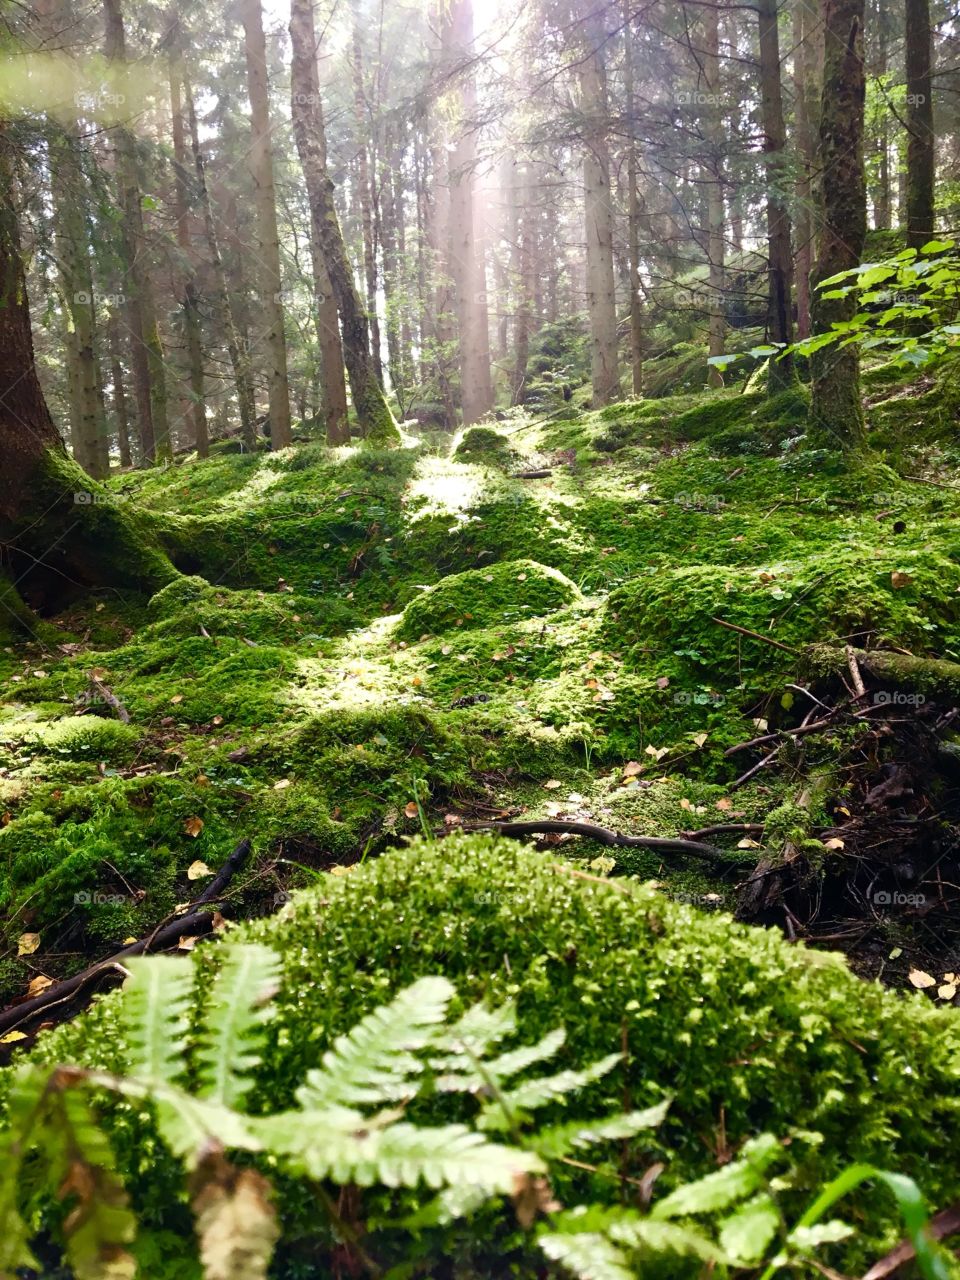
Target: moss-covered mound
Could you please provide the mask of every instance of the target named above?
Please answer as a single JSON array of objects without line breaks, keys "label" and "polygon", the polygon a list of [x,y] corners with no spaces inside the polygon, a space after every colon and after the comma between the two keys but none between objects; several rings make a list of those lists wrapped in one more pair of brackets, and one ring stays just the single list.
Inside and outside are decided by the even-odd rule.
[{"label": "moss-covered mound", "polygon": [[[286,1106],[322,1045],[416,976],[445,972],[465,999],[516,997],[521,1026],[530,1039],[562,1023],[568,1031],[566,1062],[581,1065],[626,1045],[624,1065],[576,1100],[581,1114],[621,1105],[625,1093],[640,1107],[670,1093],[674,1100],[662,1139],[667,1165],[657,1192],[716,1166],[717,1152],[735,1149],[752,1132],[812,1130],[824,1136],[806,1158],[796,1203],[805,1204],[818,1185],[853,1160],[865,1160],[914,1175],[936,1207],[952,1202],[960,1192],[960,1021],[952,1010],[936,1010],[917,997],[900,997],[853,977],[840,959],[788,945],[778,933],[747,928],[669,901],[649,886],[584,878],[554,858],[485,837],[453,837],[438,844],[420,842],[297,896],[277,917],[239,930],[202,954],[211,969],[234,941],[254,938],[270,944],[284,958],[282,982],[259,1086],[272,1108]],[[115,1001],[108,998],[74,1023],[41,1039],[34,1053],[43,1059],[122,1067],[122,1041],[115,1023]],[[160,1226],[176,1218],[164,1162],[146,1158],[147,1130],[136,1113],[125,1109],[110,1118],[137,1199]],[[868,1248],[881,1248],[898,1234],[894,1209],[881,1197],[867,1191],[845,1216],[861,1217]],[[280,1203],[288,1234],[316,1231],[291,1198]],[[653,1158],[648,1144],[636,1145],[621,1172],[639,1173]],[[559,1188],[561,1196],[610,1194],[599,1181],[591,1188]],[[863,1260],[847,1251],[832,1260],[847,1273]],[[472,1103],[446,1102],[445,1115]]]},{"label": "moss-covered mound", "polygon": [[405,639],[413,639],[461,627],[472,629],[491,626],[525,617],[548,615],[580,598],[580,593],[575,584],[558,571],[531,560],[513,560],[492,565],[486,570],[473,570],[449,576],[406,606],[396,634]]},{"label": "moss-covered mound", "polygon": [[499,467],[508,467],[516,464],[518,456],[502,433],[491,427],[471,427],[464,432],[452,455],[457,459],[463,461],[485,463]]}]

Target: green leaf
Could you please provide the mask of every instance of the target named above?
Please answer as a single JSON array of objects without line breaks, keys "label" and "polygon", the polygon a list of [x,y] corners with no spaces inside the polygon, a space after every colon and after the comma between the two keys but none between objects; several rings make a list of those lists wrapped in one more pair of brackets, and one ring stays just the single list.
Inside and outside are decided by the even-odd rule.
[{"label": "green leaf", "polygon": [[332,1105],[372,1104],[400,1099],[416,1092],[416,1081],[423,1069],[423,1063],[412,1054],[430,1043],[454,993],[452,985],[443,977],[426,977],[401,992],[390,1005],[376,1009],[347,1034],[338,1038],[324,1056],[322,1069],[311,1069],[296,1095],[301,1106],[318,1112]]},{"label": "green leaf", "polygon": [[477,1120],[478,1127],[482,1129],[506,1128],[509,1122],[502,1112],[504,1107],[509,1113],[531,1111],[562,1098],[569,1093],[582,1088],[610,1072],[622,1060],[622,1054],[615,1053],[582,1070],[567,1070],[550,1077],[540,1077],[520,1084],[486,1107]]},{"label": "green leaf", "polygon": [[435,1085],[440,1091],[449,1092],[461,1091],[474,1092],[486,1085],[491,1081],[498,1082],[517,1074],[540,1061],[553,1057],[565,1043],[566,1035],[562,1028],[547,1033],[538,1043],[511,1050],[478,1066],[474,1066],[466,1054],[461,1061],[464,1067],[472,1067],[462,1074],[440,1076]]},{"label": "green leaf", "polygon": [[780,1143],[771,1135],[761,1135],[745,1145],[743,1158],[729,1164],[697,1181],[681,1186],[653,1206],[650,1216],[660,1219],[688,1216],[724,1209],[759,1190],[764,1180],[764,1171],[780,1153]]},{"label": "green leaf", "polygon": [[956,247],[956,242],[952,240],[944,240],[932,239],[919,248],[922,254],[937,254],[944,253]]},{"label": "green leaf", "polygon": [[121,1006],[121,1015],[129,1045],[128,1066],[131,1074],[155,1081],[174,1081],[183,1072],[190,999],[193,983],[193,969],[174,957],[134,957],[125,962],[132,976],[124,985]]},{"label": "green leaf", "polygon": [[691,1227],[646,1218],[633,1222],[623,1221],[610,1225],[610,1236],[619,1243],[638,1249],[645,1249],[657,1254],[668,1253],[697,1257],[706,1262],[717,1263],[725,1260],[722,1252],[705,1236]]},{"label": "green leaf", "polygon": [[266,946],[248,944],[228,949],[223,967],[214,983],[197,1058],[200,1081],[199,1096],[229,1106],[235,1106],[252,1086],[251,1070],[261,1061],[259,1052],[266,1023],[274,1012],[267,1002],[275,992],[280,965],[278,956]]},{"label": "green leaf", "polygon": [[545,1233],[539,1237],[538,1243],[548,1258],[559,1263],[580,1280],[635,1280],[634,1273],[625,1254],[601,1234],[583,1233],[571,1235]]},{"label": "green leaf", "polygon": [[823,1244],[839,1242],[856,1234],[855,1229],[847,1223],[835,1219],[824,1223],[811,1226],[798,1226],[788,1235],[788,1242],[800,1252],[805,1253],[811,1252]]},{"label": "green leaf", "polygon": [[762,1259],[780,1227],[781,1221],[777,1208],[768,1194],[760,1194],[742,1206],[723,1223],[720,1233],[720,1245],[734,1265],[756,1263]]},{"label": "green leaf", "polygon": [[587,1147],[603,1142],[620,1140],[632,1137],[643,1131],[657,1128],[664,1120],[670,1105],[669,1099],[645,1110],[618,1114],[593,1120],[578,1120],[545,1129],[535,1134],[530,1140],[534,1149],[546,1159],[558,1159],[575,1149]]}]

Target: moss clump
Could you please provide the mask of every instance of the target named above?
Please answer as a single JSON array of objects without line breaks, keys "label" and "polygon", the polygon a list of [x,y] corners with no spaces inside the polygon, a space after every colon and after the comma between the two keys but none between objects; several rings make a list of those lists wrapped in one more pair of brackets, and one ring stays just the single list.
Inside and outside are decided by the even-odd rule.
[{"label": "moss clump", "polygon": [[516,465],[517,456],[504,435],[493,428],[474,426],[464,432],[453,454],[456,459],[469,462],[479,462],[506,468]]},{"label": "moss clump", "polygon": [[64,718],[34,731],[32,746],[43,752],[57,754],[72,760],[91,760],[116,764],[128,762],[134,755],[142,737],[132,725],[116,720],[103,719],[93,715]]},{"label": "moss clump", "polygon": [[[949,1203],[958,1193],[960,1020],[914,997],[898,997],[851,975],[842,960],[789,945],[776,932],[751,929],[673,902],[631,881],[608,885],[574,878],[551,856],[485,837],[452,837],[437,844],[421,841],[298,896],[278,917],[239,929],[201,960],[209,973],[234,941],[262,940],[279,952],[283,966],[276,1013],[256,1088],[278,1109],[292,1103],[294,1090],[324,1044],[418,976],[445,972],[464,1000],[516,998],[521,1028],[530,1040],[561,1024],[568,1033],[562,1066],[581,1066],[627,1044],[626,1062],[576,1099],[579,1115],[620,1108],[625,1092],[637,1108],[670,1094],[674,1101],[661,1134],[667,1166],[657,1192],[716,1168],[713,1139],[720,1133],[732,1150],[757,1131],[815,1130],[824,1136],[804,1157],[788,1210],[801,1210],[824,1182],[853,1161],[866,1161],[913,1175],[933,1205]],[[41,1039],[35,1057],[115,1068],[123,1064],[123,1038],[116,1027],[116,1001],[108,998],[73,1023]],[[160,1225],[171,1218],[166,1160],[143,1159],[151,1130],[134,1109],[122,1108],[108,1118],[136,1198]],[[892,1202],[866,1191],[846,1204],[864,1237],[837,1253],[833,1263],[852,1275],[863,1269],[862,1248],[877,1257],[900,1229]],[[294,1196],[280,1201],[286,1239],[318,1232]],[[412,1115],[457,1120],[471,1104],[450,1098],[416,1104]],[[636,1176],[650,1163],[651,1151],[642,1143],[623,1153],[621,1172]],[[574,1172],[559,1190],[564,1201],[584,1192]],[[462,1249],[482,1252],[484,1240],[461,1235]]]},{"label": "moss clump", "polygon": [[469,629],[487,627],[524,617],[550,614],[580,598],[580,593],[575,584],[558,571],[531,560],[512,560],[493,565],[487,570],[471,570],[450,576],[407,605],[397,629],[400,638],[413,639],[461,627]]}]

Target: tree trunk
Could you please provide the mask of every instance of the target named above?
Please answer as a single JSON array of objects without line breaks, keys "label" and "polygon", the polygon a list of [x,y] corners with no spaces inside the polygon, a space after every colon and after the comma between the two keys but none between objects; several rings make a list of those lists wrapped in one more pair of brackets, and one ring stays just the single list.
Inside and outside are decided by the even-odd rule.
[{"label": "tree trunk", "polygon": [[793,14],[794,78],[796,146],[799,155],[799,169],[796,187],[796,239],[797,335],[801,339],[811,336],[810,304],[810,278],[813,262],[814,231],[813,212],[813,176],[816,165],[815,133],[818,128],[819,107],[816,91],[819,58],[813,46],[815,40],[822,49],[822,37],[819,23],[813,23],[808,0],[795,0]]},{"label": "tree trunk", "polygon": [[241,13],[244,30],[248,90],[251,112],[251,138],[249,168],[253,181],[258,245],[257,266],[260,311],[263,321],[266,358],[271,448],[280,449],[291,444],[291,420],[282,296],[282,280],[274,182],[265,39],[262,21],[261,0],[242,0]]},{"label": "tree trunk", "polygon": [[308,11],[307,6],[293,3],[290,25],[292,43],[291,98],[295,140],[304,176],[311,215],[311,252],[321,373],[322,401],[327,443],[333,446],[349,443],[350,435],[338,310],[322,248],[322,193],[326,162],[317,61],[317,45],[311,17],[307,28],[303,27]]},{"label": "tree trunk", "polygon": [[129,417],[124,380],[124,373],[122,361],[119,318],[116,304],[112,301],[107,327],[107,341],[109,354],[113,404],[118,440],[121,467],[128,468],[132,466],[132,458],[130,442]]},{"label": "tree trunk", "polygon": [[[704,39],[703,74],[707,92],[705,139],[708,151],[708,161],[705,171],[707,186],[707,251],[709,266],[709,323],[708,356],[715,357],[725,354],[725,225],[723,156],[724,152],[723,121],[720,105],[719,14],[717,6],[709,5],[704,10]],[[715,387],[723,386],[722,374],[718,368],[709,366],[708,385]]]},{"label": "tree trunk", "polygon": [[[822,207],[818,253],[813,275],[814,284],[860,264],[866,233],[866,198],[863,159],[865,84],[863,53],[864,0],[822,0],[825,35],[823,84],[820,114],[820,163],[822,175]],[[811,355],[812,393],[810,438],[822,447],[859,451],[866,441],[859,381],[859,353],[855,344],[842,349],[833,344]],[[813,290],[812,315],[814,333],[828,332],[833,323],[850,320],[858,308],[855,293],[841,298],[824,298],[822,290]]]},{"label": "tree trunk", "polygon": [[354,104],[355,121],[357,133],[358,200],[361,220],[366,301],[373,366],[379,381],[383,386],[383,375],[378,307],[377,237],[375,232],[373,206],[374,177],[366,142],[367,135],[372,130],[366,103],[363,76],[362,48],[357,18],[355,14],[352,40]]},{"label": "tree trunk", "polygon": [[[299,128],[297,142],[304,149],[301,155],[311,207],[311,213],[341,320],[344,356],[355,410],[365,437],[372,443],[391,444],[398,442],[400,435],[371,361],[367,320],[348,258],[333,197],[334,188],[325,166],[326,153],[322,105],[319,94],[311,105],[310,128]],[[304,60],[316,58],[317,41],[311,0],[291,0],[290,34],[296,57],[302,66]]]},{"label": "tree trunk", "polygon": [[49,612],[77,586],[98,584],[156,590],[174,577],[175,571],[160,551],[148,543],[134,515],[115,497],[102,489],[68,456],[50,415],[37,376],[16,214],[12,202],[14,154],[5,125],[0,121],[0,565],[2,618],[22,626],[30,621],[21,598]]},{"label": "tree trunk", "polygon": [[179,64],[179,23],[175,9],[170,15],[175,36],[169,74],[171,101],[172,135],[174,151],[175,212],[177,241],[183,260],[181,303],[188,358],[189,390],[186,416],[191,428],[191,440],[200,458],[207,457],[209,453],[199,293],[196,282],[196,265],[189,220],[189,192],[191,187],[184,127],[181,72]]},{"label": "tree trunk", "polygon": [[196,186],[203,215],[205,236],[213,272],[220,312],[220,321],[224,333],[234,381],[240,419],[241,437],[247,448],[252,450],[256,444],[254,397],[246,348],[239,336],[208,190],[191,85],[185,78],[183,86],[187,109]]},{"label": "tree trunk", "polygon": [[640,267],[640,208],[638,186],[639,181],[637,147],[633,132],[637,115],[634,88],[634,37],[631,25],[629,0],[623,0],[624,38],[624,92],[628,127],[630,134],[627,144],[628,273],[630,298],[630,345],[632,390],[635,397],[643,394],[643,327]]},{"label": "tree trunk", "polygon": [[513,370],[511,404],[520,406],[524,401],[527,368],[533,319],[534,297],[534,247],[533,168],[531,160],[515,162],[513,179],[514,193],[513,205],[516,212],[516,238],[517,242],[516,277],[515,361]]},{"label": "tree trunk", "polygon": [[449,223],[449,271],[453,281],[458,328],[462,418],[465,426],[484,418],[493,407],[483,237],[478,235],[479,216],[476,175],[477,156],[476,81],[472,69],[467,69],[474,55],[473,10],[472,0],[451,0],[443,30],[443,53],[448,75],[459,71],[459,105],[454,147],[448,151]]},{"label": "tree trunk", "polygon": [[[876,165],[877,173],[873,196],[874,227],[878,230],[888,230],[891,225],[891,204],[889,150],[889,127],[890,111],[884,107],[880,114],[875,141]],[[867,31],[873,26],[876,42],[876,55],[873,72],[878,82],[885,90],[889,63],[889,42],[890,38],[888,0],[874,0],[875,10],[867,13]]]},{"label": "tree trunk", "polygon": [[[793,273],[790,218],[785,199],[787,176],[784,165],[786,142],[786,132],[783,113],[778,22],[778,0],[759,0],[759,37],[762,110],[767,198],[768,270],[768,314],[769,336],[774,343],[787,345],[793,342],[792,281]],[[773,396],[791,385],[796,381],[792,355],[788,354],[769,361],[768,392]]]},{"label": "tree trunk", "polygon": [[608,139],[609,115],[604,45],[605,34],[596,13],[591,13],[582,26],[587,44],[579,65],[579,81],[584,143],[583,172],[585,207],[586,267],[586,297],[590,328],[592,399],[595,408],[618,399],[620,391],[618,366],[615,282],[613,259],[613,214],[611,201]]},{"label": "tree trunk", "polygon": [[929,0],[906,0],[905,47],[906,79],[907,83],[906,120],[908,131],[906,191],[906,240],[909,247],[919,248],[932,238],[934,229],[935,142],[932,95],[932,73],[933,47]]}]

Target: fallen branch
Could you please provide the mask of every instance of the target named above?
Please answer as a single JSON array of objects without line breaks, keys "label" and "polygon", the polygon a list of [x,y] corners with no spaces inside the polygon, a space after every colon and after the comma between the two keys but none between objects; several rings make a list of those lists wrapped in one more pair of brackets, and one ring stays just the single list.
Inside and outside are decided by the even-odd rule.
[{"label": "fallen branch", "polygon": [[711,621],[723,627],[753,639],[760,641],[785,652],[795,655],[798,651],[777,640],[711,615]]},{"label": "fallen branch", "polygon": [[728,824],[715,824],[695,830],[688,830],[681,833],[684,838],[697,841],[708,835],[734,833],[747,833],[751,834],[762,833],[765,828],[763,823],[732,823]]},{"label": "fallen branch", "polygon": [[780,743],[769,753],[750,769],[729,785],[728,790],[733,790],[738,788],[743,785],[773,761],[781,749],[782,743]]},{"label": "fallen branch", "polygon": [[54,1006],[71,1000],[98,977],[111,971],[120,972],[125,959],[170,946],[181,937],[192,937],[209,933],[213,927],[213,912],[195,908],[211,905],[223,892],[250,852],[250,840],[244,839],[233,851],[205,891],[193,902],[187,914],[172,917],[158,925],[151,934],[125,947],[110,957],[98,962],[70,978],[53,984],[40,995],[0,1011],[0,1036],[19,1027]]},{"label": "fallen branch", "polygon": [[731,852],[698,841],[676,838],[625,835],[591,823],[559,820],[533,820],[516,822],[499,822],[495,821],[464,824],[461,829],[469,831],[491,830],[508,837],[521,839],[542,834],[578,835],[608,847],[632,847],[688,855],[711,861],[736,860]]},{"label": "fallen branch", "polygon": [[771,742],[819,731],[831,725],[834,711],[831,715],[818,721],[791,729],[781,729],[738,744],[724,751],[724,757],[730,757],[746,749]]},{"label": "fallen branch", "polygon": [[[910,1240],[904,1240],[869,1269],[861,1280],[885,1280],[916,1257],[916,1251]],[[925,1229],[926,1233],[935,1240],[941,1240],[960,1232],[960,1202],[937,1213],[930,1221]]]},{"label": "fallen branch", "polygon": [[91,674],[90,681],[92,686],[98,695],[116,712],[118,719],[124,723],[130,723],[131,718],[128,711],[117,696],[99,679]]}]

